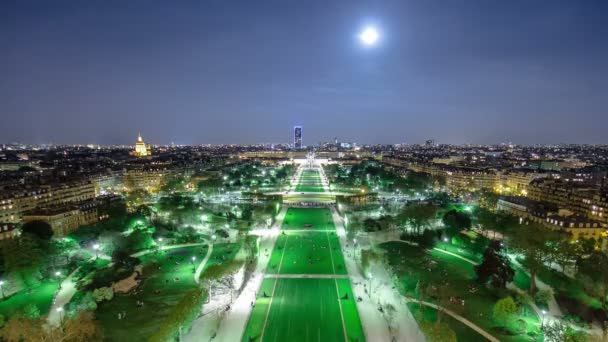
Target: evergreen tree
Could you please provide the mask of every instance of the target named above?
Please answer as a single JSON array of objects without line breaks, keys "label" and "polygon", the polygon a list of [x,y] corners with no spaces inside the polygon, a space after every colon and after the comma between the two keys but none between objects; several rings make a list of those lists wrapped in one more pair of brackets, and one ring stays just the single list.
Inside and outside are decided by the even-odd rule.
[{"label": "evergreen tree", "polygon": [[493,287],[500,288],[505,288],[507,283],[513,280],[515,273],[514,269],[510,265],[509,259],[502,252],[502,248],[499,241],[494,240],[488,246],[483,255],[483,262],[475,267],[478,281],[484,284],[490,282]]}]

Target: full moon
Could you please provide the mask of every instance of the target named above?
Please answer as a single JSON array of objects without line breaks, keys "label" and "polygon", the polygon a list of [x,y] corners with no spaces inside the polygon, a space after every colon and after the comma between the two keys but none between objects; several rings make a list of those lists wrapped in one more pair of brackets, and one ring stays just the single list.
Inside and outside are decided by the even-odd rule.
[{"label": "full moon", "polygon": [[369,46],[375,45],[379,37],[379,34],[376,28],[372,27],[367,27],[360,33],[359,38],[364,45]]}]

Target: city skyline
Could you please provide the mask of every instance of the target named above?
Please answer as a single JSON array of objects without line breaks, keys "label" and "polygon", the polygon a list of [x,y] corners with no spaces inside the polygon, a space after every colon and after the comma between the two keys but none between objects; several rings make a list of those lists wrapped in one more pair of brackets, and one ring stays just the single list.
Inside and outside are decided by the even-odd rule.
[{"label": "city skyline", "polygon": [[[106,2],[102,4],[57,2],[50,4],[3,3],[0,8],[0,41],[7,52],[0,57],[0,89],[0,113],[2,142],[77,144],[131,144],[133,135],[141,131],[148,141],[158,144],[247,144],[290,141],[290,126],[299,125],[306,127],[308,143],[316,143],[337,136],[346,141],[366,143],[418,143],[432,137],[441,142],[459,144],[481,144],[513,141],[519,144],[608,143],[604,127],[608,127],[607,100],[602,94],[608,80],[605,12],[608,5],[601,1],[481,2],[445,5],[384,0],[368,4],[312,2],[300,3],[206,3],[184,2],[180,4]],[[360,41],[366,25],[374,25],[372,46]]]}]

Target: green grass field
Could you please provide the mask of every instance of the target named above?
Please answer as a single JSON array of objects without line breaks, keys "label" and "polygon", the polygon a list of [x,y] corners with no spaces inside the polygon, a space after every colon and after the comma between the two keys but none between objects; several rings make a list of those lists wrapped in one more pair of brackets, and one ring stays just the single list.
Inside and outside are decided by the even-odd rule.
[{"label": "green grass field", "polygon": [[[247,341],[260,341],[266,315],[268,315],[263,341],[364,341],[365,339],[349,281],[344,279],[265,279],[260,290],[251,318],[242,340]],[[270,300],[269,296],[276,282],[276,287],[272,299],[271,310],[269,311]],[[345,329],[348,338],[343,337]]]},{"label": "green grass field", "polygon": [[[391,242],[379,245],[386,250],[389,261],[395,269],[396,273],[400,275],[401,290],[404,295],[418,298],[416,287],[419,281],[423,284],[441,284],[448,281],[451,294],[465,300],[466,305],[451,308],[502,341],[524,341],[535,340],[530,336],[539,334],[538,328],[540,321],[530,308],[527,308],[525,315],[521,314],[519,316],[527,325],[525,334],[505,334],[498,323],[492,317],[492,309],[496,301],[504,297],[515,294],[507,290],[494,290],[480,286],[475,281],[476,276],[473,265],[461,259],[435,250],[427,251],[419,247],[397,242]],[[469,290],[470,285],[476,286],[478,290],[472,294]],[[424,300],[435,303],[435,298],[425,296]]]},{"label": "green grass field", "polygon": [[304,170],[301,175],[295,190],[297,192],[324,192],[324,189],[322,183],[321,177],[318,171],[314,170]]},{"label": "green grass field", "polygon": [[[355,299],[348,279],[324,278],[266,278],[261,284],[251,316],[242,339],[243,342],[258,341],[365,341]],[[279,275],[295,274],[310,275],[317,274],[330,275],[334,274],[343,275],[347,274],[339,240],[330,210],[326,208],[288,208],[282,227],[282,233],[278,236],[265,273]],[[315,170],[304,170],[295,191],[310,192],[323,192],[320,174]]]},{"label": "green grass field", "polygon": [[341,252],[338,238],[335,232],[287,232],[284,234],[279,235],[270,259],[266,272],[270,274],[346,274],[343,257]]},{"label": "green grass field", "polygon": [[334,230],[335,228],[330,210],[326,208],[289,208],[284,219],[282,229],[285,230],[304,229],[327,230]]},{"label": "green grass field", "polygon": [[4,316],[6,320],[16,313],[23,310],[28,304],[36,305],[42,315],[47,314],[51,307],[53,298],[59,286],[59,281],[46,281],[35,285],[30,289],[32,291],[24,290],[10,296],[10,297],[0,300],[0,314]]},{"label": "green grass field", "polygon": [[[96,315],[104,331],[106,341],[145,340],[155,332],[158,326],[172,309],[182,298],[187,291],[197,287],[193,277],[193,270],[195,266],[189,261],[192,256],[196,256],[201,261],[206,253],[206,247],[187,247],[168,251],[149,254],[141,258],[144,267],[143,271],[142,282],[134,292],[122,295],[116,295],[111,301],[101,303],[96,311]],[[117,315],[120,311],[126,313],[126,319],[119,320]],[[144,300],[144,307],[137,307],[137,300]]]}]

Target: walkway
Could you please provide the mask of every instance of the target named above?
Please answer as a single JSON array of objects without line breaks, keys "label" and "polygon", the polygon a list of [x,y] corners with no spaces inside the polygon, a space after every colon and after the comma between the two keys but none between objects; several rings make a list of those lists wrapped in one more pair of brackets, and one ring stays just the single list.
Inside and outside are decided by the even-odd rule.
[{"label": "walkway", "polygon": [[[402,296],[397,290],[392,287],[392,283],[388,280],[382,284],[379,281],[372,298],[377,301],[372,301],[366,292],[366,284],[370,281],[361,274],[360,269],[356,260],[351,253],[344,253],[344,259],[348,273],[351,278],[352,287],[354,296],[363,300],[357,303],[360,318],[366,337],[368,341],[391,341],[393,336],[396,341],[406,341],[410,342],[425,341],[425,337],[419,327],[417,322],[409,310]],[[346,245],[349,243],[346,237],[346,232],[343,224],[343,220],[334,208],[332,213],[337,232],[342,246],[342,250],[347,251]],[[390,330],[387,322],[383,316],[378,311],[379,304],[391,304],[396,309],[393,314],[392,327]],[[388,275],[377,275],[377,279],[389,278]]]},{"label": "walkway", "polygon": [[77,268],[63,280],[60,286],[60,288],[55,297],[48,316],[47,317],[47,322],[52,326],[57,326],[61,323],[61,319],[66,312],[59,312],[58,310],[60,307],[62,311],[64,307],[69,302],[76,292],[77,292],[76,283],[73,279],[75,275],[79,268]]},{"label": "walkway", "polygon": [[325,279],[349,279],[348,275],[328,274],[267,274],[263,277],[266,278],[285,278],[294,279],[313,278],[318,279],[316,278]]},{"label": "walkway", "polygon": [[209,259],[212,253],[214,245],[212,243],[208,245],[208,249],[206,255],[199,265],[198,266],[194,274],[194,279],[197,284],[199,284],[200,278],[201,273]]},{"label": "walkway", "polygon": [[[286,208],[283,208],[277,217],[275,224],[270,228],[259,228],[252,231],[252,234],[260,237],[259,252],[258,262],[253,277],[249,279],[241,292],[230,306],[228,311],[205,314],[195,319],[189,332],[183,336],[183,341],[188,342],[211,341],[224,341],[229,342],[236,341],[240,341],[247,325],[252,308],[250,303],[255,301],[256,293],[260,287],[263,280],[264,271],[270,258],[270,254],[273,248],[281,226],[286,213]],[[202,307],[209,309],[212,306],[225,308],[227,304],[225,298],[216,297],[216,303],[209,303]]]},{"label": "walkway", "polygon": [[450,255],[465,261],[475,266],[479,264],[478,263],[472,260],[457,254],[438,248],[434,247],[433,250],[438,251],[442,253]]}]

